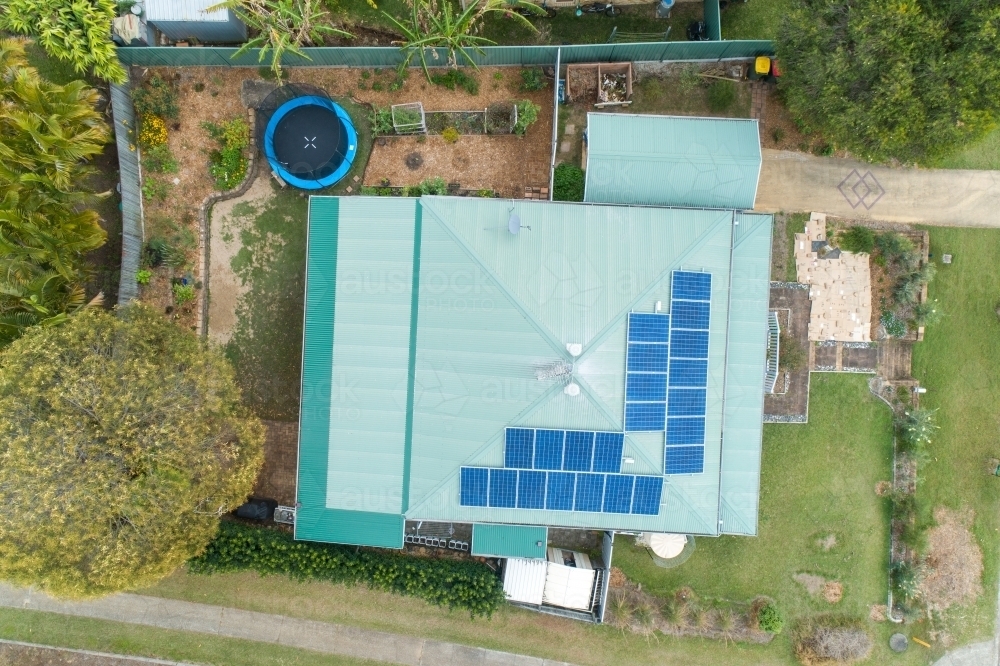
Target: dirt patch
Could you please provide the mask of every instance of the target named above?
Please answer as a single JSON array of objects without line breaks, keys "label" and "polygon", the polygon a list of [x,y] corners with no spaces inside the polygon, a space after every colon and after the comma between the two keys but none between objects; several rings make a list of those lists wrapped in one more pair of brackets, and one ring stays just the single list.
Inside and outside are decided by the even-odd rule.
[{"label": "dirt patch", "polygon": [[887,613],[888,607],[884,604],[875,604],[870,607],[869,616],[869,620],[876,622],[885,622],[887,619]]},{"label": "dirt patch", "polygon": [[625,586],[627,582],[627,579],[623,571],[617,567],[611,567],[611,570],[609,580],[609,586],[612,588],[620,588]]},{"label": "dirt patch", "polygon": [[875,494],[880,497],[884,497],[888,496],[891,492],[892,488],[892,483],[889,481],[881,481],[876,484],[875,489]]},{"label": "dirt patch", "polygon": [[937,525],[928,531],[927,538],[928,548],[926,561],[928,572],[919,585],[920,594],[928,606],[936,610],[943,610],[953,605],[972,603],[982,592],[982,578],[983,562],[982,553],[971,532],[974,513],[970,510],[957,511],[941,508],[933,512]]},{"label": "dirt patch", "polygon": [[274,190],[270,178],[262,175],[257,177],[247,192],[240,197],[220,202],[214,206],[211,213],[210,266],[210,288],[208,334],[212,341],[224,345],[229,341],[237,322],[236,314],[238,301],[246,292],[249,286],[233,272],[232,261],[242,249],[241,233],[253,223],[253,217],[274,197]]},{"label": "dirt patch", "polygon": [[802,585],[810,595],[815,595],[821,592],[826,581],[823,577],[815,575],[803,573],[799,573],[792,576],[793,580]]},{"label": "dirt patch", "polygon": [[[388,137],[383,141],[376,142],[364,178],[364,185],[375,186],[389,185],[396,186],[416,185],[424,180],[441,176],[449,183],[457,182],[465,189],[493,189],[502,197],[523,197],[525,186],[548,187],[549,143],[543,139],[551,133],[551,121],[546,122],[540,117],[539,123],[529,128],[527,137],[503,136],[461,136],[456,143],[450,144],[439,136],[415,137]],[[419,155],[419,160],[413,158],[414,154]]]},{"label": "dirt patch", "polygon": [[23,645],[0,642],[0,666],[142,666],[149,661],[140,661],[126,656],[85,653],[57,648]]},{"label": "dirt patch", "polygon": [[821,538],[817,542],[817,544],[821,550],[827,552],[833,549],[837,544],[837,539],[836,535],[831,533]]},{"label": "dirt patch", "polygon": [[841,583],[834,581],[824,583],[822,593],[824,600],[831,604],[837,604],[843,597],[843,587]]}]

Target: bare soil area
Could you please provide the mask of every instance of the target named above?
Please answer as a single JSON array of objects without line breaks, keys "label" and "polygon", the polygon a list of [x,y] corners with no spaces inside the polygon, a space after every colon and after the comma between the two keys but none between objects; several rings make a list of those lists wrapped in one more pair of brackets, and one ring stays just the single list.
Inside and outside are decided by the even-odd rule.
[{"label": "bare soil area", "polygon": [[928,531],[927,538],[928,543],[927,562],[929,573],[920,583],[920,592],[927,605],[937,610],[943,610],[953,605],[972,603],[982,592],[983,555],[971,531],[974,516],[971,510],[956,511],[939,507],[933,514],[937,525]]},{"label": "bare soil area", "polygon": [[34,646],[0,642],[0,666],[148,666],[149,661],[142,661],[123,656],[79,652],[50,647]]}]

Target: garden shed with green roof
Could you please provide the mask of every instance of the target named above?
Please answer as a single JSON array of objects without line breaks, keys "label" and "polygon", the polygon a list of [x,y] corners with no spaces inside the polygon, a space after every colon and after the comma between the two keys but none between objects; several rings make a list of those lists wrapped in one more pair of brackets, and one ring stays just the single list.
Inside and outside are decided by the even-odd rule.
[{"label": "garden shed with green roof", "polygon": [[590,202],[664,206],[682,206],[744,210],[753,210],[762,161],[758,121],[749,119],[682,117],[609,113],[588,113],[584,200]]},{"label": "garden shed with green roof", "polygon": [[544,527],[705,535],[756,534],[768,307],[771,216],[737,211],[446,197],[353,197],[311,197],[310,207],[295,538],[401,549],[407,519],[475,524],[482,550],[544,558]]}]

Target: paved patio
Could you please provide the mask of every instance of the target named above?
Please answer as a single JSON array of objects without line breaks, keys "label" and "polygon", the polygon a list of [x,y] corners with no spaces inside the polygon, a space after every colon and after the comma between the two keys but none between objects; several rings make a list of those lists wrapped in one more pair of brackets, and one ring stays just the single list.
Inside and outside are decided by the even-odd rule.
[{"label": "paved patio", "polygon": [[795,234],[795,257],[798,281],[810,285],[810,297],[813,301],[809,329],[809,339],[814,341],[867,342],[871,340],[871,279],[868,256],[834,250],[826,254],[826,214],[813,213],[803,234]]}]

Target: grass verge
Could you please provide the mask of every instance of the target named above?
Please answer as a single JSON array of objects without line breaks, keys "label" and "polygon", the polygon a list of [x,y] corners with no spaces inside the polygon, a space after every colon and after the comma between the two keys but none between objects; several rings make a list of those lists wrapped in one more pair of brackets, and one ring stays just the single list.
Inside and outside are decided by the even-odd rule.
[{"label": "grass verge", "polygon": [[993,170],[1000,170],[1000,129],[996,129],[978,141],[930,165],[937,168],[958,169]]},{"label": "grass verge", "polygon": [[[937,299],[946,315],[941,322],[927,330],[924,341],[914,346],[913,373],[929,391],[921,397],[921,407],[936,409],[940,430],[929,450],[933,460],[921,469],[917,493],[930,507],[971,508],[976,512],[973,532],[984,554],[984,591],[976,604],[947,611],[944,618],[948,633],[960,644],[988,638],[994,630],[1000,553],[1000,518],[996,509],[1000,491],[1000,479],[985,473],[985,458],[1000,456],[997,434],[1000,427],[1000,323],[994,310],[1000,300],[1000,274],[991,268],[1000,264],[1000,230],[930,228],[931,250],[937,263],[937,275],[929,287],[929,298]],[[943,253],[953,254],[954,262],[948,266],[938,263]]]},{"label": "grass verge", "polygon": [[794,0],[747,0],[743,2],[732,2],[721,14],[721,23],[722,39],[727,40],[774,40],[778,37],[784,18],[794,5]]},{"label": "grass verge", "polygon": [[65,616],[58,614],[17,609],[0,608],[0,638],[45,645],[219,666],[373,666],[376,662],[329,655],[269,644],[180,631],[176,631],[108,621]]}]

